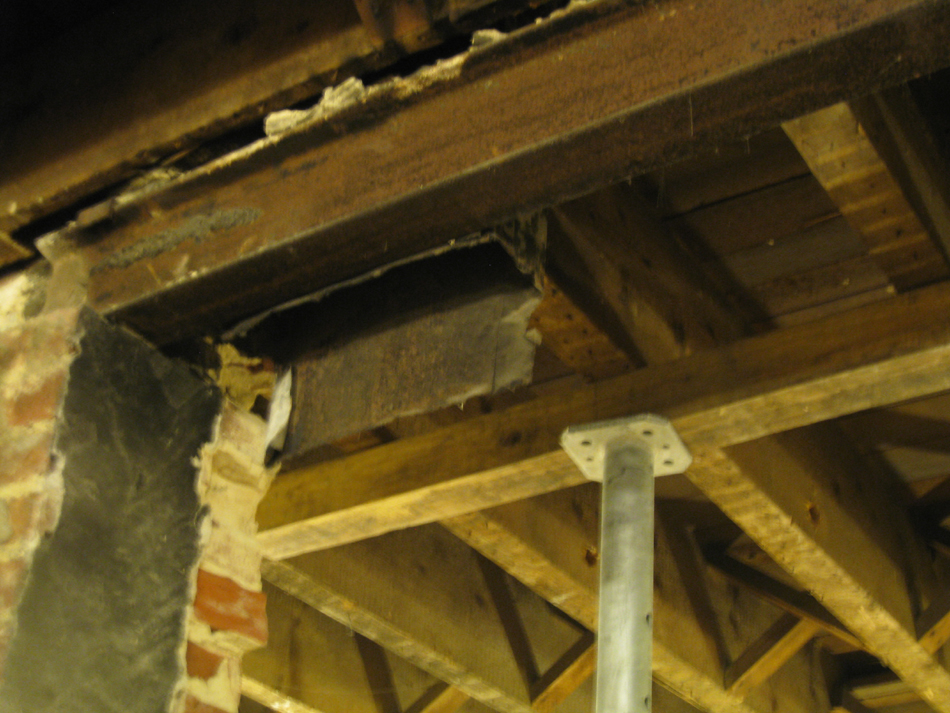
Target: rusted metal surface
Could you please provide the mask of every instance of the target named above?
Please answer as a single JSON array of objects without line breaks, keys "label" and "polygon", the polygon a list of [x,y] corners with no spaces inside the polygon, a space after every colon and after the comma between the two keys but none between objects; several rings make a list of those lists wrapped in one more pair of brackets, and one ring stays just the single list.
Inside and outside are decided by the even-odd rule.
[{"label": "rusted metal surface", "polygon": [[[877,0],[846,4],[787,0],[766,4],[753,0],[716,4],[671,0],[632,7],[595,3],[532,27],[430,73],[380,87],[338,113],[117,209],[113,218],[58,238],[56,249],[80,254],[92,269],[88,292],[92,304],[161,341],[193,334],[499,222],[518,211],[542,207],[728,139],[742,136],[845,97],[859,95],[950,64],[950,4],[925,0]],[[181,240],[160,253],[122,265],[104,266],[112,254],[180,229],[193,219],[218,215],[249,211],[259,217]]]}]

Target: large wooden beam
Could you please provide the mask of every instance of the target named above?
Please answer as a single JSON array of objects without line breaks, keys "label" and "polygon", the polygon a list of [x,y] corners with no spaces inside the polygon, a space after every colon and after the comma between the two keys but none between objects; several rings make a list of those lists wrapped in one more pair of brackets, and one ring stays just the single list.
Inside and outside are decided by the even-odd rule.
[{"label": "large wooden beam", "polygon": [[950,672],[917,640],[916,615],[935,593],[933,574],[925,563],[921,544],[915,537],[897,488],[888,484],[887,474],[874,472],[867,478],[868,466],[856,453],[849,452],[840,434],[826,426],[784,433],[704,454],[688,472],[688,477],[766,552],[806,588],[863,642],[867,649],[887,665],[938,711],[950,711]]},{"label": "large wooden beam", "polygon": [[322,4],[319,21],[314,20],[311,4],[297,0],[241,0],[224,5],[202,1],[168,4],[159,15],[135,3],[122,3],[44,41],[0,62],[6,82],[0,109],[4,116],[1,153],[4,170],[0,183],[0,230],[12,230],[130,176],[155,161],[193,148],[198,142],[262,119],[266,112],[294,104],[355,73],[379,68],[406,53],[440,42],[443,34],[425,26],[401,27],[395,40],[382,47],[362,23],[352,0],[332,0]]},{"label": "large wooden beam", "polygon": [[767,3],[743,0],[718,6],[681,0],[645,4],[600,3],[581,6],[421,75],[381,85],[332,117],[227,158],[160,191],[147,191],[92,213],[60,238],[70,252],[80,253],[90,269],[90,304],[123,320],[154,339],[167,340],[194,333],[478,230],[525,210],[549,205],[708,145],[739,137],[848,96],[865,93],[950,64],[950,7],[927,0],[873,0],[846,7],[795,0]]},{"label": "large wooden beam", "polygon": [[269,557],[278,559],[497,505],[581,482],[581,475],[558,446],[559,433],[568,425],[651,411],[667,415],[701,462],[706,448],[725,446],[833,418],[841,415],[950,389],[950,325],[944,317],[950,308],[950,286],[940,285],[839,314],[818,322],[799,325],[590,385],[544,396],[502,411],[278,477],[258,510],[261,543]]}]

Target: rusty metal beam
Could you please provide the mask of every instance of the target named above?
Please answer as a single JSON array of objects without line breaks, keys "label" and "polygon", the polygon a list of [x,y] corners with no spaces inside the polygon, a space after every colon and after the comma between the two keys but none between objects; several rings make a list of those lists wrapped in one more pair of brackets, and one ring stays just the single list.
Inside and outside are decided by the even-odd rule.
[{"label": "rusty metal beam", "polygon": [[46,244],[50,253],[79,255],[90,269],[90,303],[162,342],[192,334],[454,239],[521,211],[545,206],[725,140],[745,135],[835,101],[867,93],[950,64],[950,4],[928,0],[874,0],[833,5],[802,0],[737,0],[726,5],[667,0],[653,4],[591,3],[477,49],[426,74],[381,85],[332,116],[257,146],[166,187],[87,214],[73,229]]}]

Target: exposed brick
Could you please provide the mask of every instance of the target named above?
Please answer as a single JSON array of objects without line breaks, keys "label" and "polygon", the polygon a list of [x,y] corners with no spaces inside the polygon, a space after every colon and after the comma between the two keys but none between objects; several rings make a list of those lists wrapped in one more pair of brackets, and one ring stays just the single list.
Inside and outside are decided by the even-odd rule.
[{"label": "exposed brick", "polygon": [[26,569],[25,559],[19,558],[12,560],[0,562],[0,620],[4,612],[12,610],[18,602],[25,579]]},{"label": "exposed brick", "polygon": [[262,494],[255,489],[211,473],[202,475],[202,503],[209,506],[213,519],[227,526],[235,531],[253,535],[257,530],[255,519],[256,511]]},{"label": "exposed brick", "polygon": [[183,713],[235,713],[232,711],[225,711],[219,708],[203,702],[190,695],[186,697],[184,706]]},{"label": "exposed brick", "polygon": [[225,657],[189,641],[187,644],[186,655],[186,668],[188,676],[200,678],[205,680],[213,678],[217,673],[220,667],[225,660]]},{"label": "exposed brick", "polygon": [[196,618],[205,623],[214,631],[224,631],[233,633],[260,645],[267,644],[266,596],[261,592],[249,591],[230,579],[198,569],[194,610]]},{"label": "exposed brick", "polygon": [[53,440],[53,431],[51,426],[45,429],[33,429],[16,433],[6,432],[0,435],[0,486],[22,481],[34,476],[44,474],[48,471]]},{"label": "exposed brick", "polygon": [[21,393],[14,397],[9,405],[9,412],[8,419],[10,424],[16,426],[28,425],[41,421],[52,420],[55,416],[62,398],[67,372],[65,368],[57,371],[48,376],[39,384],[27,392]]},{"label": "exposed brick", "polygon": [[205,520],[204,540],[201,567],[210,573],[230,578],[249,591],[260,591],[260,577],[262,553],[255,537],[234,530],[218,522],[213,516]]}]

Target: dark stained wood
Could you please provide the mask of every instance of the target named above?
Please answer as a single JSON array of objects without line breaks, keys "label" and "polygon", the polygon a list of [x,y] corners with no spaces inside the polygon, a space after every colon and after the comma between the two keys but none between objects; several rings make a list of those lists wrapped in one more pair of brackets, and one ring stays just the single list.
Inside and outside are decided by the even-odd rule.
[{"label": "dark stained wood", "polygon": [[950,63],[950,8],[923,0],[873,0],[850,8],[793,0],[765,5],[749,0],[719,6],[673,0],[660,5],[587,5],[475,52],[463,64],[444,68],[433,78],[412,78],[386,86],[331,120],[228,159],[160,191],[144,194],[115,209],[113,219],[77,228],[71,249],[82,253],[91,270],[89,293],[92,305],[160,341],[190,335],[501,221],[515,213],[551,204],[724,140],[740,137],[839,98],[869,92]]},{"label": "dark stained wood", "polygon": [[194,148],[198,142],[252,122],[260,126],[266,112],[318,96],[321,90],[359,72],[381,67],[406,53],[436,44],[443,36],[424,25],[399,24],[395,41],[382,48],[371,31],[363,26],[351,0],[328,0],[315,19],[311,4],[297,0],[216,2],[170,0],[159,14],[137,3],[121,3],[58,36],[7,59],[2,68],[5,81],[4,106],[14,109],[8,112],[1,158],[5,170],[0,181],[0,230],[11,230],[129,176],[155,161]]},{"label": "dark stained wood", "polygon": [[896,182],[917,216],[935,242],[944,258],[950,253],[950,179],[946,166],[942,165],[939,141],[934,130],[922,112],[913,93],[906,85],[852,102],[850,106]]},{"label": "dark stained wood", "polygon": [[707,284],[696,258],[662,221],[636,185],[621,183],[585,197],[552,208],[549,222],[547,251],[549,270],[565,291],[570,289],[589,314],[597,314],[599,302],[607,307],[609,320],[620,327],[616,342],[649,364],[675,359],[699,349],[735,340],[742,333],[735,317]]}]

